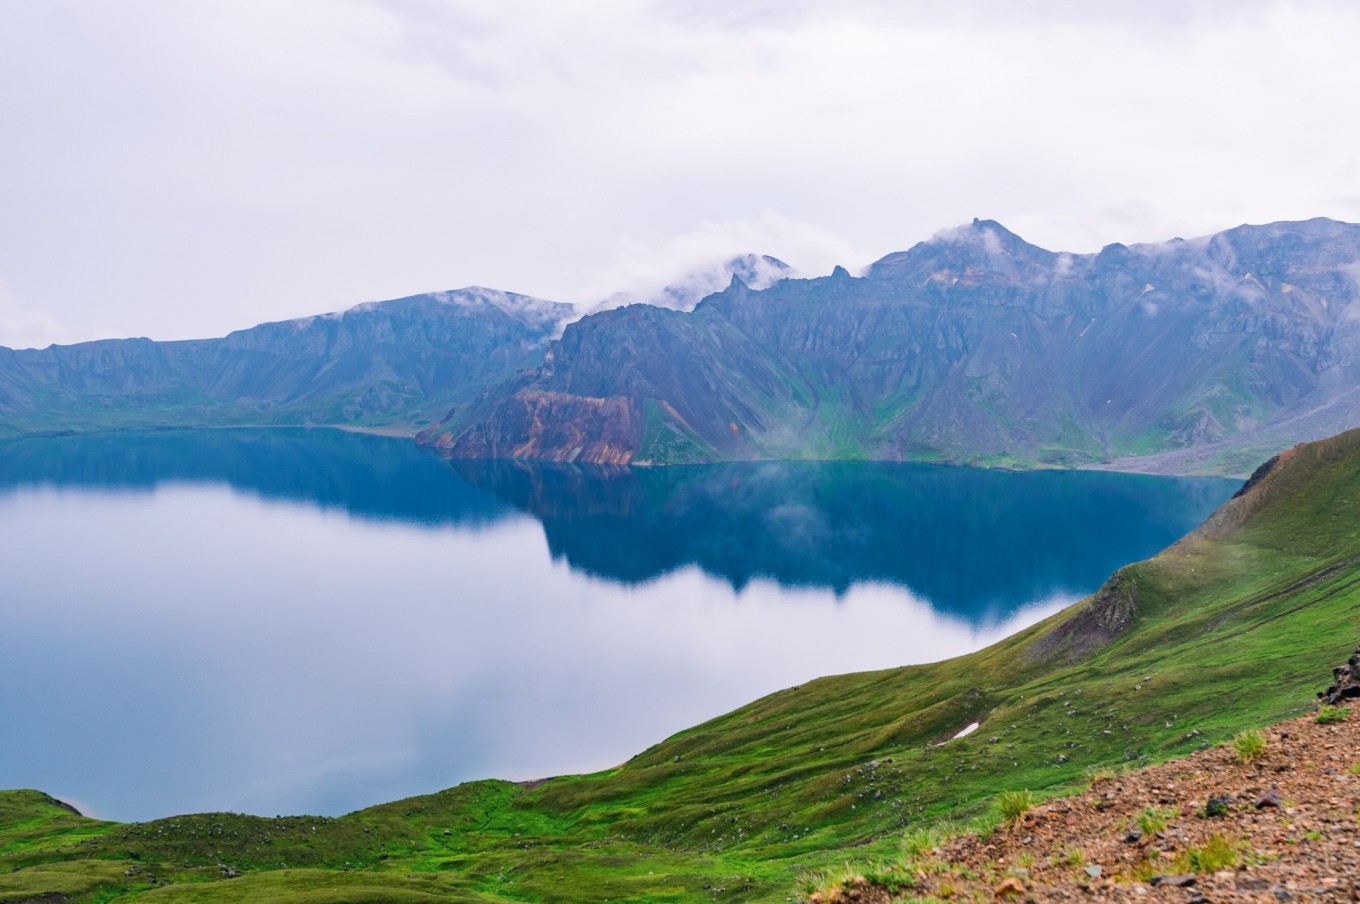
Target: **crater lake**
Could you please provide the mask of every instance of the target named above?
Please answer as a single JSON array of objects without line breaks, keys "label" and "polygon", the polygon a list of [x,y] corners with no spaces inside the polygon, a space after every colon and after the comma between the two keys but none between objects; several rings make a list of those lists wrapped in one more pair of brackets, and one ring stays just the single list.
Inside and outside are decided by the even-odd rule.
[{"label": "crater lake", "polygon": [[530,779],[611,767],[668,735],[779,689],[824,675],[938,660],[982,647],[1084,597],[1120,565],[1154,554],[1192,528],[1239,486],[1240,481],[1064,471],[1019,473],[885,462],[763,462],[628,470],[513,462],[447,462],[405,440],[318,429],[238,429],[75,435],[0,443],[0,544],[4,565],[0,612],[0,787],[43,789],[98,817],[132,821],[197,811],[335,814],[480,778]]}]

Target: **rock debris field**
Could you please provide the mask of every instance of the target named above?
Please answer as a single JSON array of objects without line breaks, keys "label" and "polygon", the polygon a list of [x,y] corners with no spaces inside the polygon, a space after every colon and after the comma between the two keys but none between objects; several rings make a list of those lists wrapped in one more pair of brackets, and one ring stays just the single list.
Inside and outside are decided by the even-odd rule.
[{"label": "rock debris field", "polygon": [[811,898],[826,904],[935,900],[1207,902],[1360,901],[1360,713],[1328,708],[1321,722],[1315,713],[1272,726],[1240,744],[1230,743],[1138,771],[1093,776],[1089,792],[1040,804],[986,838],[964,834],[896,869],[908,885],[895,892],[862,878]]}]

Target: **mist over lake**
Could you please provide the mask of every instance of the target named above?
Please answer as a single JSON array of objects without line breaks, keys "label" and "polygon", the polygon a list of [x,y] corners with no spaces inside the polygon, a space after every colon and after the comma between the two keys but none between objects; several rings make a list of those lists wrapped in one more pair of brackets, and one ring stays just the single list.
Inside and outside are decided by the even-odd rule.
[{"label": "mist over lake", "polygon": [[26,439],[0,445],[0,543],[5,563],[0,647],[0,786],[44,788],[99,816],[128,820],[205,810],[333,814],[478,778],[526,779],[613,766],[670,733],[782,688],[823,675],[937,660],[984,646],[1088,593],[1116,568],[1172,543],[1233,492],[1239,482],[1087,472],[1000,472],[893,463],[750,463],[616,470],[508,462],[447,462],[405,441],[319,430],[219,430],[124,433]]}]

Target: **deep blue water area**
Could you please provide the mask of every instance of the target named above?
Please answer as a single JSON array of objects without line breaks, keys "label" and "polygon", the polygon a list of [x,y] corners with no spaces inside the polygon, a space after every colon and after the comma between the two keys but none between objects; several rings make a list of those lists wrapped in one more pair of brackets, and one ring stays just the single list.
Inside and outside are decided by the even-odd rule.
[{"label": "deep blue water area", "polygon": [[666,735],[776,690],[821,675],[934,660],[982,647],[1090,593],[1116,567],[1154,553],[1190,529],[1233,492],[1239,482],[1087,472],[1002,472],[897,463],[757,463],[633,469],[444,460],[406,441],[319,429],[142,432],[23,439],[0,444],[0,689],[0,787],[38,787],[96,815],[127,820],[206,810],[334,814],[480,777],[523,779],[613,766]]}]

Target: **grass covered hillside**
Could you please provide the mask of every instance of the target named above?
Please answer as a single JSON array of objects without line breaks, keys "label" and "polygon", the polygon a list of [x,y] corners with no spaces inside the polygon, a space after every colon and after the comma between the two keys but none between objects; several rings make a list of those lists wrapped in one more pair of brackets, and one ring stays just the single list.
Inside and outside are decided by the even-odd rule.
[{"label": "grass covered hillside", "polygon": [[36,791],[0,793],[0,901],[227,901],[783,901],[801,893],[805,874],[894,855],[907,829],[990,813],[1000,792],[1027,788],[1045,796],[1082,784],[1087,767],[1146,763],[1192,752],[1305,708],[1360,637],[1360,430],[1281,454],[1199,529],[1151,560],[1120,568],[1092,598],[977,654],[928,665],[826,678],[785,690],[668,739],[613,770],[525,785],[486,781],[360,811],[338,819],[205,814],[132,825],[85,820]]}]

